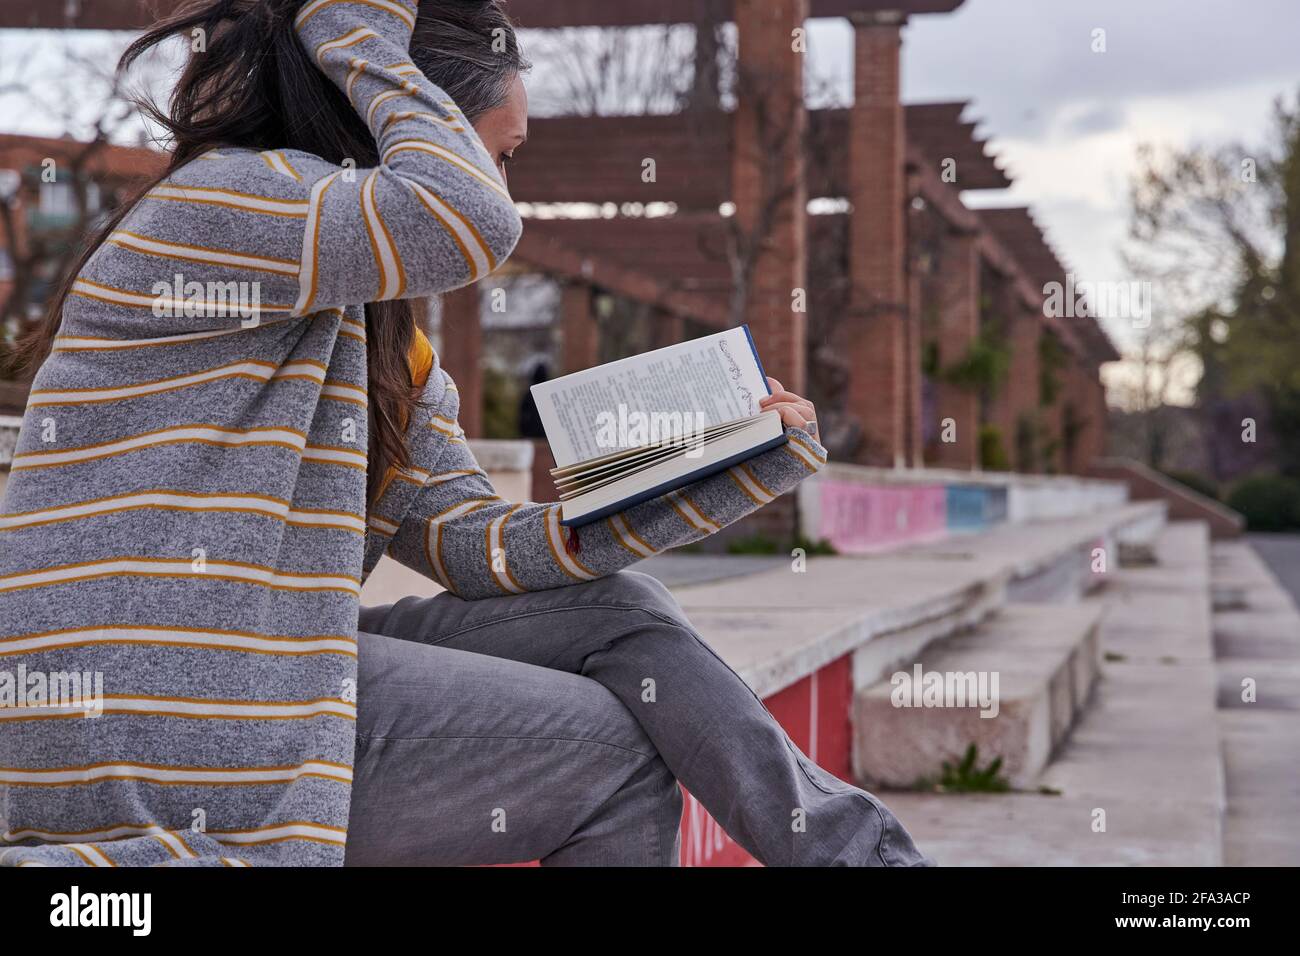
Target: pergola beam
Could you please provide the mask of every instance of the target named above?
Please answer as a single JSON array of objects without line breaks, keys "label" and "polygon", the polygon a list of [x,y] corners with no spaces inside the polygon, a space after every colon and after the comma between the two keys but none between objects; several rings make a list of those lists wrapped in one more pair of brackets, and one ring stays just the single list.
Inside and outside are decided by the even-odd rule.
[{"label": "pergola beam", "polygon": [[[729,20],[732,12],[732,0],[553,0],[511,0],[508,7],[513,18],[524,28],[550,28],[572,26],[618,27],[679,23],[714,23]],[[146,27],[180,7],[180,0],[0,0],[0,28],[18,28],[138,30]],[[811,0],[812,17],[844,17],[863,14],[897,13],[902,17],[953,12],[964,0]]]}]

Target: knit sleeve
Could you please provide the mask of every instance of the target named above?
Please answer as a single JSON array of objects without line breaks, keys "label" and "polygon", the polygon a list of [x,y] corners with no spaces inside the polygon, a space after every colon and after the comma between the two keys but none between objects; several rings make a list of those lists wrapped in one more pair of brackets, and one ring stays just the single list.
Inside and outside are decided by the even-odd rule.
[{"label": "knit sleeve", "polygon": [[718,474],[577,529],[577,548],[570,546],[571,530],[560,526],[560,505],[551,503],[510,503],[499,496],[473,456],[455,422],[456,392],[450,390],[448,407],[433,425],[451,434],[437,469],[421,489],[390,542],[389,553],[401,563],[429,577],[457,595],[469,599],[553,588],[600,578],[665,550],[700,540],[765,505],[820,469],[826,461],[826,450],[802,429],[786,428],[787,443]]},{"label": "knit sleeve", "polygon": [[409,45],[416,12],[416,0],[313,0],[302,7],[295,24],[303,48],[342,92],[372,132],[380,163],[364,169],[361,158],[342,157],[338,165],[309,153],[266,144],[263,150],[221,147],[190,161],[145,194],[97,253],[92,269],[72,287],[73,299],[99,300],[131,309],[131,333],[160,335],[244,327],[383,300],[428,296],[479,280],[510,256],[523,225],[494,162],[471,125],[445,92],[428,80],[410,60]]},{"label": "knit sleeve", "polygon": [[[315,0],[303,7],[297,19],[298,34],[306,49],[362,116],[377,142],[380,166],[358,171],[346,165],[311,184],[296,311],[299,315],[325,308],[398,298],[426,296],[476,281],[510,256],[523,225],[499,173],[474,129],[447,94],[424,77],[409,59],[409,45],[418,4],[415,0]],[[368,268],[361,273],[349,268],[359,257]],[[449,238],[457,255],[446,256]]]}]

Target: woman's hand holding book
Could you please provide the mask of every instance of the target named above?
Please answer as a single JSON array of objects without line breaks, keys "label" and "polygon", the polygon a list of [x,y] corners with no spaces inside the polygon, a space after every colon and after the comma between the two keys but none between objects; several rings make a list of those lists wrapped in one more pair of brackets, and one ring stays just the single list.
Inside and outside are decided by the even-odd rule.
[{"label": "woman's hand holding book", "polygon": [[759,404],[764,411],[779,410],[783,424],[805,430],[811,435],[816,436],[816,411],[812,402],[786,390],[780,381],[768,376],[767,380],[772,390],[772,394],[762,399]]}]

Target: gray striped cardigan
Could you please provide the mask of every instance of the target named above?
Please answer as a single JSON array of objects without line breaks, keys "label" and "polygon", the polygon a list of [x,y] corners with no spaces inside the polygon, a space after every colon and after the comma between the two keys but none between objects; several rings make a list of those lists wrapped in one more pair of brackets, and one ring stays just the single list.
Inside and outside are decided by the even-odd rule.
[{"label": "gray striped cardigan", "polygon": [[[194,161],[146,195],[87,264],[67,300],[60,335],[34,382],[0,516],[0,856],[10,865],[339,864],[343,861],[354,744],[358,591],[384,551],[466,599],[555,587],[606,575],[649,555],[703,537],[786,491],[822,464],[826,452],[803,431],[789,431],[790,443],[741,466],[583,529],[579,553],[566,553],[555,505],[507,503],[496,495],[457,428],[458,392],[436,361],[408,430],[412,465],[390,483],[366,519],[366,301],[437,293],[478,280],[507,258],[522,224],[481,142],[455,106],[408,62],[415,0],[312,0],[298,16],[301,40],[365,118],[379,143],[382,165],[361,171],[294,151],[219,150]],[[77,677],[87,697],[102,679],[102,713],[77,709]],[[233,283],[250,283],[246,314],[229,307]]]}]

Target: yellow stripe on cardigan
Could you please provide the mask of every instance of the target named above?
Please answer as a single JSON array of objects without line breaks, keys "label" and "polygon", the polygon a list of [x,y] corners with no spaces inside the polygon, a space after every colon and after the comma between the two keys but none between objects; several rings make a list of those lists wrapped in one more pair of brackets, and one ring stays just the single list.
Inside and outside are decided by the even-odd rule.
[{"label": "yellow stripe on cardigan", "polygon": [[265,383],[275,379],[306,379],[321,385],[324,381],[324,367],[321,363],[305,361],[294,362],[278,367],[274,363],[248,359],[184,375],[110,388],[81,388],[58,390],[35,390],[30,393],[29,405],[34,407],[69,404],[105,403],[158,394],[221,380],[235,378]]},{"label": "yellow stripe on cardigan", "polygon": [[[316,700],[279,702],[216,700],[193,698],[108,694],[96,699],[95,713],[122,716],[160,716],[198,720],[310,720],[323,716],[332,716],[352,721],[356,719],[356,705],[336,698],[321,698]],[[0,708],[0,722],[51,719],[85,719],[88,707],[84,704],[59,707],[48,705]]]},{"label": "yellow stripe on cardigan", "polygon": [[561,506],[555,505],[546,509],[544,533],[553,559],[557,565],[567,576],[579,581],[595,580],[599,575],[589,569],[566,550],[559,521]]},{"label": "yellow stripe on cardigan", "polygon": [[97,763],[79,766],[48,768],[14,768],[0,767],[0,783],[12,786],[76,786],[93,784],[107,780],[123,780],[145,782],[160,785],[255,786],[290,783],[305,777],[315,777],[348,783],[352,781],[352,767],[332,761],[312,760],[297,765],[241,768],[179,767],[126,761]]},{"label": "yellow stripe on cardigan", "polygon": [[486,173],[477,166],[450,150],[437,144],[425,140],[409,139],[395,143],[384,152],[382,162],[388,165],[394,155],[407,151],[421,151],[437,156],[456,166],[495,191],[508,200],[511,198],[508,192],[495,177]]},{"label": "yellow stripe on cardigan", "polygon": [[260,155],[269,168],[298,182],[302,182],[302,177],[287,160],[282,151],[263,151]]},{"label": "yellow stripe on cardigan", "polygon": [[171,296],[125,290],[79,277],[72,285],[69,294],[112,304],[153,310],[162,309],[174,314],[178,313],[183,315],[198,309],[200,315],[215,317],[228,317],[237,316],[241,318],[259,317],[266,313],[288,313],[292,307],[284,304],[257,304],[251,305],[217,299],[199,302],[189,299],[177,299]]},{"label": "yellow stripe on cardigan", "polygon": [[388,127],[396,123],[414,119],[420,119],[446,127],[450,131],[460,133],[465,131],[464,126],[457,121],[428,111],[398,111],[389,115],[385,120],[380,134],[387,133]]},{"label": "yellow stripe on cardigan", "polygon": [[299,29],[318,13],[328,7],[340,2],[357,3],[390,13],[404,22],[409,28],[414,29],[416,20],[415,14],[399,3],[388,0],[313,0],[300,10],[295,20],[295,26]]},{"label": "yellow stripe on cardigan", "polygon": [[204,205],[215,205],[247,212],[291,218],[305,218],[308,206],[306,201],[267,197],[225,189],[176,185],[166,183],[153,188],[143,196],[143,200],[171,201]]},{"label": "yellow stripe on cardigan", "polygon": [[349,657],[357,657],[356,639],[349,635],[321,635],[298,637],[256,634],[252,632],[212,630],[180,627],[96,625],[17,635],[0,640],[0,657],[95,646],[139,646],[257,654],[273,656],[309,656],[333,654]]},{"label": "yellow stripe on cardigan", "polygon": [[323,65],[323,57],[328,53],[352,47],[368,39],[378,39],[378,33],[366,27],[359,27],[343,35],[321,44],[314,50],[314,57],[319,65]]},{"label": "yellow stripe on cardigan", "polygon": [[42,587],[63,585],[82,581],[116,577],[144,577],[226,581],[247,584],[277,591],[302,592],[334,591],[354,595],[360,594],[361,581],[352,575],[314,572],[283,572],[278,569],[243,562],[207,560],[199,571],[189,558],[162,558],[139,556],[121,556],[112,558],[58,565],[0,576],[0,593]]},{"label": "yellow stripe on cardigan", "polygon": [[611,525],[615,530],[619,541],[627,548],[641,557],[651,557],[659,553],[635,531],[625,514],[618,513],[610,516],[609,521]]},{"label": "yellow stripe on cardigan", "polygon": [[[519,585],[510,571],[504,544],[505,526],[509,519],[523,504],[516,504],[500,516],[489,521],[485,527],[485,555],[488,568],[496,584],[506,593],[524,593],[526,589]],[[499,554],[502,568],[498,571],[496,559]]]},{"label": "yellow stripe on cardigan", "polygon": [[[368,126],[374,127],[375,114],[383,104],[397,98],[417,96],[421,90],[413,83],[408,81],[402,87],[381,92],[372,98],[368,107],[365,119]],[[382,162],[387,163],[387,156]]]},{"label": "yellow stripe on cardigan", "polygon": [[826,459],[817,454],[813,449],[792,435],[784,447],[788,453],[812,472],[817,472],[824,463]]},{"label": "yellow stripe on cardigan", "polygon": [[300,260],[300,296],[293,310],[294,315],[299,316],[311,313],[318,289],[320,224],[321,220],[321,208],[328,190],[342,173],[341,171],[329,175],[313,184],[308,202],[306,216],[307,222],[304,229],[302,254]]},{"label": "yellow stripe on cardigan", "polygon": [[304,450],[306,437],[302,432],[285,428],[260,428],[241,430],[210,424],[196,424],[154,430],[106,442],[58,450],[20,453],[12,456],[11,471],[33,468],[54,467],[102,459],[142,449],[180,443],[195,443],[230,449],[252,447],[280,447],[300,453]]},{"label": "yellow stripe on cardigan", "polygon": [[665,496],[683,520],[694,529],[708,535],[720,530],[720,526],[707,517],[687,496],[680,492],[670,492]]},{"label": "yellow stripe on cardigan", "polygon": [[425,560],[436,581],[454,594],[456,589],[442,558],[442,531],[445,523],[470,514],[487,506],[492,502],[485,499],[469,499],[458,502],[426,520],[424,542]]},{"label": "yellow stripe on cardigan", "polygon": [[376,185],[379,171],[375,170],[366,179],[361,190],[361,207],[372,250],[380,276],[380,284],[377,299],[383,301],[402,297],[405,293],[407,284],[406,272],[394,240],[378,208],[376,194]]},{"label": "yellow stripe on cardigan", "polygon": [[167,489],[148,489],[140,491],[64,504],[54,508],[0,514],[0,532],[136,510],[154,509],[196,513],[212,512],[253,514],[281,521],[293,527],[341,530],[363,534],[365,525],[361,517],[347,512],[324,509],[293,509],[288,501],[268,496],[232,493],[204,493]]},{"label": "yellow stripe on cardigan", "polygon": [[495,268],[494,259],[476,229],[455,209],[416,183],[406,182],[416,196],[452,239],[468,268],[468,281],[472,283]]},{"label": "yellow stripe on cardigan", "polygon": [[119,229],[108,236],[105,242],[134,252],[166,258],[223,266],[229,266],[296,277],[299,273],[299,262],[230,250],[164,241],[125,230]]},{"label": "yellow stripe on cardigan", "polygon": [[53,342],[52,350],[66,352],[106,350],[123,350],[153,347],[183,345],[207,339],[239,333],[246,330],[239,328],[230,328],[143,339],[116,339],[92,336],[78,336],[62,335],[56,336]]}]

